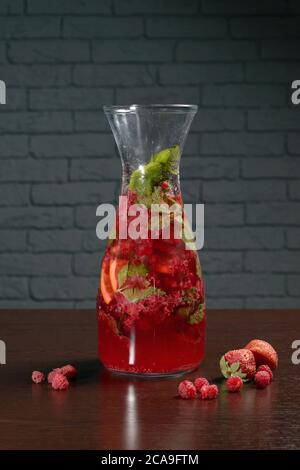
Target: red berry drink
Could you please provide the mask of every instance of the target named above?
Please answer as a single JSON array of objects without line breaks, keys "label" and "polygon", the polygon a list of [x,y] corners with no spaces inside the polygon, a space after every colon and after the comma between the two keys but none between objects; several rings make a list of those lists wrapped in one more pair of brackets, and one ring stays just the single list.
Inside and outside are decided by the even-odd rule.
[{"label": "red berry drink", "polygon": [[[102,362],[108,369],[121,372],[141,374],[171,374],[192,370],[198,366],[204,356],[206,315],[203,280],[197,251],[188,248],[184,236],[178,238],[175,233],[175,225],[176,215],[170,216],[167,222],[159,218],[159,225],[155,226],[150,212],[154,203],[164,204],[168,207],[183,207],[179,187],[168,178],[170,162],[174,160],[177,149],[166,149],[153,156],[150,162],[143,167],[143,187],[139,185],[139,175],[135,170],[132,174],[126,191],[127,201],[127,208],[119,208],[118,215],[123,218],[125,210],[128,227],[133,218],[129,216],[130,208],[133,204],[142,204],[146,207],[147,219],[147,239],[120,238],[119,217],[116,223],[116,238],[108,244],[103,258],[97,306],[99,331],[99,354]],[[163,238],[163,232],[168,224],[169,238]],[[165,164],[163,171],[161,161]]]}]

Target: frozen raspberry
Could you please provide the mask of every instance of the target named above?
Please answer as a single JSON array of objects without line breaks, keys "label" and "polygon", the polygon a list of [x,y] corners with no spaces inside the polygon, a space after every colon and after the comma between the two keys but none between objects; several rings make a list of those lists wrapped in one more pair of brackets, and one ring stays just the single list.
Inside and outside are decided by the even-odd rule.
[{"label": "frozen raspberry", "polygon": [[186,399],[191,399],[196,397],[196,388],[192,382],[188,380],[185,380],[181,382],[178,387],[178,393],[181,398]]},{"label": "frozen raspberry", "polygon": [[238,376],[232,376],[228,378],[226,383],[228,391],[231,392],[239,392],[243,386],[243,382],[241,378]]},{"label": "frozen raspberry", "polygon": [[127,193],[128,201],[128,206],[129,206],[136,203],[137,197],[136,193],[130,190],[128,190],[128,195]]},{"label": "frozen raspberry", "polygon": [[58,390],[64,390],[68,389],[69,385],[69,383],[67,379],[64,375],[57,371],[53,377],[52,382],[51,384],[53,389]]},{"label": "frozen raspberry", "polygon": [[270,375],[268,372],[264,371],[260,371],[255,374],[255,376],[254,381],[257,388],[261,388],[261,389],[265,388],[270,384],[271,380]]},{"label": "frozen raspberry", "polygon": [[61,369],[60,368],[56,368],[52,370],[48,375],[47,379],[49,384],[51,384],[55,374],[58,373],[62,372],[61,371]]},{"label": "frozen raspberry", "polygon": [[213,384],[214,385],[203,385],[201,388],[200,393],[201,399],[208,400],[215,399],[218,395],[218,390],[217,386]]},{"label": "frozen raspberry", "polygon": [[153,250],[153,246],[152,239],[144,239],[140,241],[142,242],[136,243],[135,248],[136,255],[139,257],[148,256],[146,257],[151,256]]},{"label": "frozen raspberry", "polygon": [[209,383],[207,379],[203,377],[199,377],[195,379],[194,384],[196,388],[196,389],[200,394],[200,391],[203,385],[209,385]]},{"label": "frozen raspberry", "polygon": [[269,373],[271,382],[273,379],[273,373],[269,366],[267,365],[262,365],[258,367],[257,372],[264,371],[268,373]]},{"label": "frozen raspberry", "polygon": [[68,380],[72,380],[76,378],[77,376],[77,372],[76,368],[72,365],[68,364],[69,365],[66,365],[61,368],[60,369],[60,373],[64,375]]},{"label": "frozen raspberry", "polygon": [[32,374],[32,381],[37,384],[38,384],[44,381],[45,379],[45,377],[43,373],[39,371],[33,371]]},{"label": "frozen raspberry", "polygon": [[168,182],[167,181],[163,181],[160,183],[160,187],[165,190],[168,190],[169,188],[170,187]]}]

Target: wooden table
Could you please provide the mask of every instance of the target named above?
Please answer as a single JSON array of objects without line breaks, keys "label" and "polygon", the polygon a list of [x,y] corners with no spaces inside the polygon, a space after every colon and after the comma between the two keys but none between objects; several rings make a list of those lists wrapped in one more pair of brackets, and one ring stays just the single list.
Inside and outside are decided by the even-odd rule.
[{"label": "wooden table", "polygon": [[[145,380],[111,375],[102,368],[97,359],[97,337],[95,312],[84,310],[79,311],[37,310],[33,311],[0,311],[0,338],[7,344],[7,365],[0,365],[0,449],[293,449],[300,448],[300,367],[291,363],[291,342],[300,337],[300,311],[208,311],[208,337],[206,358],[199,370],[189,377],[203,375],[218,382],[221,391],[219,399],[211,402],[198,400],[186,401],[176,398],[176,390],[179,379],[157,379]],[[265,390],[257,390],[251,385],[246,386],[242,394],[228,394],[225,390],[223,381],[219,379],[218,360],[225,351],[234,347],[241,347],[253,337],[260,337],[270,341],[279,351],[280,364],[274,383]],[[78,366],[79,376],[77,383],[66,392],[54,392],[46,385],[35,385],[31,383],[30,376],[33,369],[45,370],[69,362]]]}]

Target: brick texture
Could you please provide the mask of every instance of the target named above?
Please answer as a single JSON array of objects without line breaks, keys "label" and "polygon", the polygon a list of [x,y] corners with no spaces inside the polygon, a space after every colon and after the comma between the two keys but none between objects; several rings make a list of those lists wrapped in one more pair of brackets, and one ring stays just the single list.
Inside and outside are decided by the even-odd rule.
[{"label": "brick texture", "polygon": [[300,108],[291,105],[291,81],[300,79],[300,8],[297,0],[227,0],[142,0],[1,0],[0,5],[0,77],[7,85],[7,105],[0,105],[0,308],[71,308],[94,307],[101,259],[106,244],[96,238],[96,207],[100,202],[117,202],[121,169],[114,140],[102,111],[103,104],[160,103],[184,102],[199,104],[199,109],[186,144],[181,170],[182,186],[185,202],[205,202],[205,245],[200,254],[206,281],[209,308],[295,308],[300,306]]}]

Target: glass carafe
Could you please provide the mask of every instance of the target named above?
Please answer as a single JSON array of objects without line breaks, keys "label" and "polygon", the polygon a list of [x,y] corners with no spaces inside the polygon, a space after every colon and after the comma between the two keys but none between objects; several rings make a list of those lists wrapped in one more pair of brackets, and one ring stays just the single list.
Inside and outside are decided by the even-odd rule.
[{"label": "glass carafe", "polygon": [[[99,356],[105,367],[116,372],[151,375],[170,375],[192,370],[198,366],[204,356],[206,314],[203,281],[197,250],[187,249],[185,237],[177,237],[173,228],[175,216],[169,218],[169,237],[163,236],[164,220],[160,215],[158,219],[151,216],[150,211],[154,204],[162,204],[166,207],[183,205],[180,187],[179,166],[183,146],[193,118],[197,111],[197,105],[133,105],[124,107],[106,106],[104,110],[114,135],[121,157],[123,172],[120,203],[118,207],[114,235],[108,242],[102,263],[97,305],[99,336]],[[133,219],[130,209],[133,204],[143,205],[148,224],[140,239],[120,232],[120,224],[129,224]]]}]

